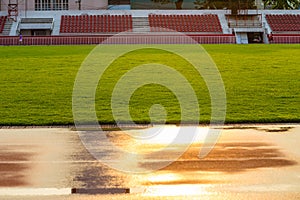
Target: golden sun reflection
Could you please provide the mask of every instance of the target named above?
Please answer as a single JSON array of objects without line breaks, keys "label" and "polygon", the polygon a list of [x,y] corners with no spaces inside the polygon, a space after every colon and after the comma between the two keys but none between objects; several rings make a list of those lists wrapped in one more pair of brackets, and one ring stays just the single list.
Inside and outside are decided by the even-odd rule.
[{"label": "golden sun reflection", "polygon": [[[182,126],[184,127],[173,126],[169,125],[171,126],[156,126],[152,128],[141,130],[135,130],[130,132],[129,134],[134,137],[137,141],[143,144],[155,144],[166,145],[171,144],[171,143],[175,145],[188,144],[196,142],[203,142],[205,138],[208,133],[209,129],[208,127],[202,127]],[[183,133],[185,137],[180,137],[181,139],[176,141],[175,138],[179,136]],[[193,138],[193,139],[191,142],[191,138]]]},{"label": "golden sun reflection", "polygon": [[186,184],[180,184],[176,185],[159,185],[151,186],[147,188],[144,194],[146,196],[187,196],[200,195],[209,194],[209,192],[207,190],[208,185],[204,185]]},{"label": "golden sun reflection", "polygon": [[146,187],[145,191],[144,189],[143,195],[148,196],[189,196],[205,194],[209,194],[208,189],[211,186],[207,184],[183,184],[185,183],[177,184],[180,182],[185,180],[185,177],[179,174],[180,173],[175,173],[163,171],[163,172],[157,174],[153,174],[147,178],[147,179],[151,185]]},{"label": "golden sun reflection", "polygon": [[148,178],[148,181],[152,183],[170,182],[175,181],[180,179],[180,177],[178,177],[178,174],[170,173],[162,173],[164,174],[153,175]]}]

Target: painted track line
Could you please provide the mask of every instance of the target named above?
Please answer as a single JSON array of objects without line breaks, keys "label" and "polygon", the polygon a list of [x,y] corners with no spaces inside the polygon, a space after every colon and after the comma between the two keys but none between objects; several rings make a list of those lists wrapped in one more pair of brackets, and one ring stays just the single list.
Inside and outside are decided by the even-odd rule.
[{"label": "painted track line", "polygon": [[59,188],[61,189],[55,188],[0,188],[0,196],[41,196],[60,195],[70,195],[72,190],[71,188]]},{"label": "painted track line", "polygon": [[135,193],[137,192],[133,192],[133,190],[129,188],[0,188],[0,196],[46,196],[61,195],[82,194],[94,195],[98,194],[100,195],[103,194],[124,194]]}]

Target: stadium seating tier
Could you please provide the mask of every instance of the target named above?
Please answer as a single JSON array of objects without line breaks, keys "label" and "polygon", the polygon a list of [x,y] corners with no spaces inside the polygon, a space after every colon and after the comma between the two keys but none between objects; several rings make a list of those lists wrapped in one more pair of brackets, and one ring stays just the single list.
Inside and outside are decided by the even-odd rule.
[{"label": "stadium seating tier", "polygon": [[128,31],[132,29],[132,16],[130,15],[82,15],[78,16],[68,15],[62,15],[61,18],[60,33],[115,33],[119,32]]},{"label": "stadium seating tier", "polygon": [[296,32],[300,31],[300,15],[284,14],[267,14],[266,17],[268,23],[273,32]]},{"label": "stadium seating tier", "polygon": [[213,14],[203,15],[163,15],[149,14],[148,19],[149,17],[149,23],[151,30],[151,31],[158,32],[162,31],[164,32],[168,30],[172,31],[185,32],[203,32],[222,33],[222,28],[219,20],[217,15]]}]

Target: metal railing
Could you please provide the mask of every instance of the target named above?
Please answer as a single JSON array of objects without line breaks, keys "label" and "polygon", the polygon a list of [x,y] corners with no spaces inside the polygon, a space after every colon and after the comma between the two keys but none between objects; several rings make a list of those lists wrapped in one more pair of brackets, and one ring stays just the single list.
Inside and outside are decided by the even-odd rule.
[{"label": "metal railing", "polygon": [[21,44],[18,37],[12,36],[0,37],[0,45],[71,45],[92,44],[155,44],[193,44],[197,43],[202,44],[232,44],[236,43],[235,36],[230,34],[210,35],[191,35],[188,37],[185,35],[146,35],[116,35],[112,37],[112,35],[88,36],[24,36]]},{"label": "metal railing", "polygon": [[300,44],[300,34],[298,35],[275,35],[275,34],[271,37],[273,38],[271,42],[270,40],[270,43],[275,44]]}]

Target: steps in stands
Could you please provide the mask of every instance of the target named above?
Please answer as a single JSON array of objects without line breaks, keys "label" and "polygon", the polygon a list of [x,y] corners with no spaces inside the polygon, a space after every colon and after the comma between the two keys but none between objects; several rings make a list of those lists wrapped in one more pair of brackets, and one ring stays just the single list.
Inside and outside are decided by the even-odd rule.
[{"label": "steps in stands", "polygon": [[150,32],[150,28],[149,24],[148,17],[133,17],[132,20],[133,32]]},{"label": "steps in stands", "polygon": [[3,36],[7,36],[10,35],[10,31],[13,23],[11,20],[6,20],[6,23],[5,24],[1,35]]}]

